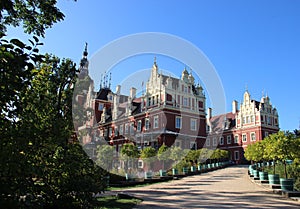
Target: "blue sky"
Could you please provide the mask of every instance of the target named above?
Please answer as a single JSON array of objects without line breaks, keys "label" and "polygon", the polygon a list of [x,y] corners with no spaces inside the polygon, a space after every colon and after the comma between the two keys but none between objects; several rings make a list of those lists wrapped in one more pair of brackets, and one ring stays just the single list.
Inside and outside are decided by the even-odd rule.
[{"label": "blue sky", "polygon": [[[246,85],[253,99],[260,100],[263,91],[267,93],[272,103],[278,110],[280,118],[280,128],[284,130],[291,130],[299,128],[300,114],[299,106],[300,102],[299,86],[300,70],[300,29],[299,25],[300,15],[300,1],[294,0],[265,0],[261,1],[255,0],[250,1],[234,0],[211,0],[207,1],[197,0],[142,0],[112,0],[108,1],[96,0],[80,0],[76,2],[69,0],[62,0],[57,4],[66,16],[64,21],[47,30],[46,37],[43,41],[45,45],[41,48],[41,52],[49,52],[61,57],[67,57],[78,63],[81,57],[85,42],[89,43],[89,58],[106,44],[118,38],[131,34],[145,32],[159,32],[171,34],[182,38],[197,46],[210,60],[218,73],[223,85],[226,96],[227,110],[231,111],[231,103],[234,99],[241,102]],[[129,71],[135,71],[151,67],[153,62],[153,55],[138,58],[134,61],[130,60],[123,62],[112,71],[114,81],[125,78]],[[176,61],[172,62],[164,57],[158,57],[158,65],[164,69],[172,71],[175,75],[179,75],[185,65]],[[24,39],[28,37],[21,35],[21,29],[10,29],[8,32],[10,36],[18,36]],[[96,81],[96,87],[100,85]]]}]

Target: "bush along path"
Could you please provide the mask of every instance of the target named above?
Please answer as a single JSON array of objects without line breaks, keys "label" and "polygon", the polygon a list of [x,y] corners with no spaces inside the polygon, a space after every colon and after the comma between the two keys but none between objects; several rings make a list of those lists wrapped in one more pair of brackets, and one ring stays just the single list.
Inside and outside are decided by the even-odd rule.
[{"label": "bush along path", "polygon": [[245,152],[245,157],[253,163],[249,167],[249,175],[256,181],[262,184],[267,185],[275,192],[282,194],[288,197],[300,197],[300,173],[299,156],[300,138],[295,134],[288,132],[279,131],[278,133],[270,135],[263,140],[252,144],[248,146]]}]

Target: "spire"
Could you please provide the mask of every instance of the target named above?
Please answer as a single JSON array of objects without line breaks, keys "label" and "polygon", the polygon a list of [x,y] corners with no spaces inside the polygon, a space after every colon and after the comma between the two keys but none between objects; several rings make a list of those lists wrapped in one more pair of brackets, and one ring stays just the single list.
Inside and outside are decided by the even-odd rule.
[{"label": "spire", "polygon": [[86,57],[87,57],[88,53],[87,48],[88,44],[89,43],[85,42],[85,49],[83,53],[83,56]]},{"label": "spire", "polygon": [[87,54],[88,56],[87,45],[88,45],[85,41],[85,48],[83,52],[83,56],[81,60],[80,61],[80,65],[79,69],[80,73],[80,77],[84,77],[88,75],[89,74],[88,69],[89,61],[88,63]]}]

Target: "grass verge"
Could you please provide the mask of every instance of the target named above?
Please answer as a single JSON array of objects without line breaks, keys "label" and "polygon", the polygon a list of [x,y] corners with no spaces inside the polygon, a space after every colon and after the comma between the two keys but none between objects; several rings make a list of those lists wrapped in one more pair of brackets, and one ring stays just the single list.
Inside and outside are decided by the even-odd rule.
[{"label": "grass verge", "polygon": [[124,198],[116,196],[105,196],[97,198],[97,200],[99,204],[99,206],[94,209],[131,209],[142,201],[141,199],[130,197],[129,196]]}]

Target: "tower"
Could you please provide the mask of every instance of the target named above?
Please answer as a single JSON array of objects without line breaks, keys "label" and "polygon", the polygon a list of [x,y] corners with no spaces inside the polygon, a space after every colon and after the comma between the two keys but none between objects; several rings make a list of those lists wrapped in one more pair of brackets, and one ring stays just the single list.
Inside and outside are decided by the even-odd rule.
[{"label": "tower", "polygon": [[89,74],[88,70],[89,62],[87,58],[88,55],[87,46],[89,44],[85,43],[85,47],[82,58],[80,62],[79,71],[79,78],[83,78],[87,76]]}]

